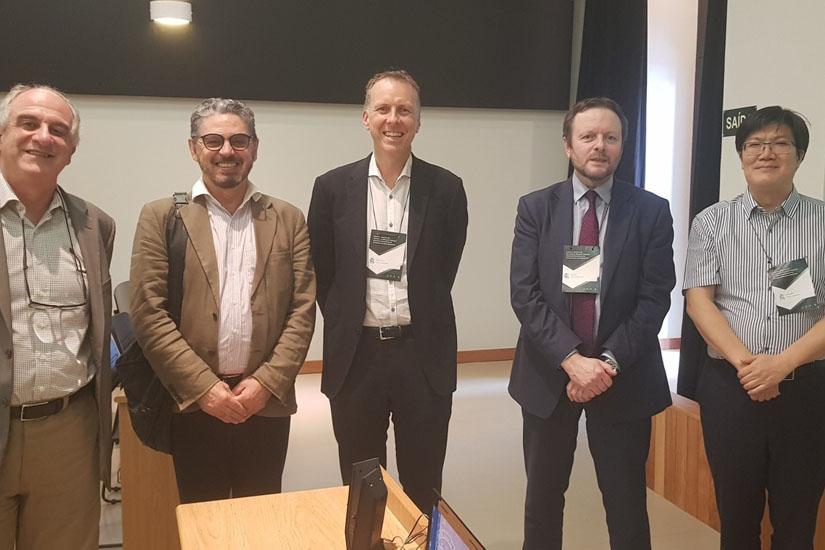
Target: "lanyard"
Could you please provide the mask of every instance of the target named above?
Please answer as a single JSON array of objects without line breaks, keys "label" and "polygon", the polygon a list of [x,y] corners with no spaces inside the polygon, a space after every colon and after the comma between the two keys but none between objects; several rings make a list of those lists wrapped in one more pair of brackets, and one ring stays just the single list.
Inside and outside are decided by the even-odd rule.
[{"label": "lanyard", "polygon": [[[767,260],[769,269],[770,271],[773,267],[773,264],[771,255],[768,252],[757,230],[752,221],[751,216],[748,216],[748,223],[751,228],[754,235],[757,241]],[[780,221],[778,217],[775,223],[774,221],[774,225]],[[768,219],[769,226],[769,230],[771,227],[771,223]]]}]

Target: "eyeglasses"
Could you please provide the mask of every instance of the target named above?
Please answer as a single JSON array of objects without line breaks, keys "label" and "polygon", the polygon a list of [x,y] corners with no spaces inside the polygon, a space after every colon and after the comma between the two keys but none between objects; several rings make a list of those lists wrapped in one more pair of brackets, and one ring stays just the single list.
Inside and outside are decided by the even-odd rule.
[{"label": "eyeglasses", "polygon": [[28,303],[30,307],[41,308],[50,308],[64,310],[77,308],[85,306],[88,302],[88,291],[86,281],[86,272],[73,246],[72,234],[68,220],[68,212],[63,199],[62,192],[58,189],[57,193],[63,209],[64,221],[68,235],[69,245],[69,252],[71,253],[75,267],[75,271],[80,281],[80,285],[82,293],[82,302],[76,303],[60,304],[36,301],[32,298],[28,276],[28,255],[26,239],[25,222],[21,216],[21,226],[23,245],[23,266],[24,284],[27,295]]},{"label": "eyeglasses", "polygon": [[[227,138],[219,134],[213,134],[204,135],[199,138],[205,148],[211,151],[219,151],[223,146]],[[229,143],[233,150],[238,151],[246,150],[249,146],[253,138],[252,136],[238,133],[233,135],[228,138]]]},{"label": "eyeglasses", "polygon": [[767,148],[778,156],[787,156],[796,146],[794,142],[782,140],[773,142],[751,141],[743,143],[743,154],[750,157],[755,157],[760,155]]}]

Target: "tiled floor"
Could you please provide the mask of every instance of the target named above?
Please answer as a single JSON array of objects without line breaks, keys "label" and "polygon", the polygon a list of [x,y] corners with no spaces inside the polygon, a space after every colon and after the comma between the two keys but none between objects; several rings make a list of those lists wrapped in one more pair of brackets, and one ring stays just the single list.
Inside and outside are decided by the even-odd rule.
[{"label": "tiled floor", "polygon": [[[443,494],[489,550],[514,550],[520,548],[523,523],[523,505],[525,481],[522,459],[520,410],[507,394],[506,389],[510,366],[508,362],[463,365],[459,367],[459,385],[454,400],[447,460],[445,466]],[[320,392],[320,375],[302,375],[297,382],[299,412],[293,418],[289,451],[284,478],[284,491],[326,487],[340,484],[337,462],[337,450],[332,432],[327,401]],[[566,507],[565,522],[565,548],[576,550],[603,550],[608,548],[604,514],[584,431],[581,429]],[[713,550],[719,547],[719,534],[652,492],[648,491],[648,504],[654,548],[658,550]],[[121,541],[119,506],[103,503],[101,543]],[[669,374],[675,373],[674,366],[678,360],[678,352],[664,352]],[[394,460],[390,459],[389,470],[394,476],[397,472]],[[394,444],[390,433],[389,444]]]}]

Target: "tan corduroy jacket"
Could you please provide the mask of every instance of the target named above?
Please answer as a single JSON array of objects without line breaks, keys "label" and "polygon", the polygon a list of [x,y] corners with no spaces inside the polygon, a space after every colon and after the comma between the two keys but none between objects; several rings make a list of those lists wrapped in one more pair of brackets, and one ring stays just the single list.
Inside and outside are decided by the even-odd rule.
[{"label": "tan corduroy jacket", "polygon": [[[179,210],[188,235],[183,284],[184,288],[180,329],[176,328],[166,309],[168,260],[165,240],[166,222],[173,206],[171,198],[154,201],[143,207],[137,224],[131,262],[131,282],[133,291],[131,314],[136,336],[154,369],[177,403],[179,410],[197,409],[196,403],[218,380],[219,277],[205,197],[199,197]],[[304,361],[314,329],[316,284],[310,256],[309,238],[303,214],[295,207],[283,201],[261,194],[258,200],[252,200],[252,212],[257,252],[251,299],[253,327],[249,362],[244,374],[254,377],[275,396],[259,414],[263,416],[287,416],[296,412],[294,380]]]}]

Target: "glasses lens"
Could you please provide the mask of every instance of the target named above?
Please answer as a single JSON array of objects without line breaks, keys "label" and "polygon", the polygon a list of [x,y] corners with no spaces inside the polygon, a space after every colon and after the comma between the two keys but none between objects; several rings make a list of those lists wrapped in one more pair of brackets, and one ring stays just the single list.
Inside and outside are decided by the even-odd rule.
[{"label": "glasses lens", "polygon": [[201,137],[201,140],[204,146],[205,147],[210,150],[219,150],[223,146],[224,140],[223,136],[216,134],[208,134]]},{"label": "glasses lens", "polygon": [[229,142],[231,147],[236,150],[245,150],[250,145],[251,137],[245,134],[236,134],[229,137]]}]

